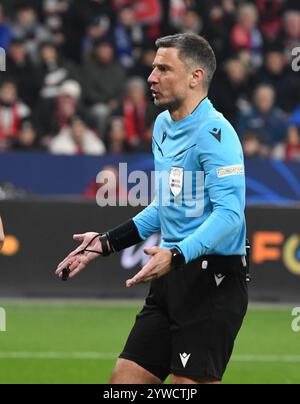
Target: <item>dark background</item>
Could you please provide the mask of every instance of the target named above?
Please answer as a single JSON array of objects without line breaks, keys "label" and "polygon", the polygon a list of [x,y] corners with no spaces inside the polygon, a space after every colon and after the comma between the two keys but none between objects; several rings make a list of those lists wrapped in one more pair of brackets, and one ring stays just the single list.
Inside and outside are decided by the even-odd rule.
[{"label": "dark background", "polygon": [[[37,298],[45,297],[100,298],[144,298],[148,288],[147,284],[129,289],[125,289],[125,281],[140,269],[142,265],[142,256],[141,251],[144,245],[139,245],[131,250],[105,258],[101,258],[94,263],[83,273],[71,282],[63,283],[55,278],[54,273],[57,264],[76,245],[71,238],[74,233],[93,231],[101,232],[113,227],[134,216],[139,210],[132,208],[101,208],[92,203],[85,202],[33,201],[9,201],[0,203],[1,214],[5,220],[6,234],[15,236],[20,241],[20,248],[17,254],[10,256],[0,255],[0,297]],[[281,302],[298,301],[300,294],[300,276],[290,273],[281,259],[275,262],[266,262],[260,265],[252,265],[252,276],[253,280],[250,286],[251,301]],[[299,235],[299,209],[293,208],[256,207],[247,209],[248,235],[252,242],[254,232],[261,231],[280,232],[284,233],[285,240],[294,234]],[[159,236],[155,236],[147,242],[156,246],[159,241]],[[299,256],[299,251],[295,251],[295,256]]]}]

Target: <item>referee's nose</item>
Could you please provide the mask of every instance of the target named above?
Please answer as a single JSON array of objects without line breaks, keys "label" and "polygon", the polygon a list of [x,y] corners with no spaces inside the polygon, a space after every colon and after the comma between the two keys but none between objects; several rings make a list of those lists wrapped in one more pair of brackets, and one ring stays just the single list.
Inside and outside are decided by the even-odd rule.
[{"label": "referee's nose", "polygon": [[158,84],[159,82],[157,70],[157,68],[154,68],[149,77],[148,76],[148,81],[149,85]]}]

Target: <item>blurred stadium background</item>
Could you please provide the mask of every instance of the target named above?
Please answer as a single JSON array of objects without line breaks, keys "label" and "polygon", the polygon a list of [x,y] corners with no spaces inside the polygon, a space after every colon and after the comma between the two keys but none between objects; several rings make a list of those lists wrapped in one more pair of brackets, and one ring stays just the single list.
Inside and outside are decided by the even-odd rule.
[{"label": "blurred stadium background", "polygon": [[[251,306],[224,381],[228,383],[300,383],[300,333],[292,330],[292,309],[300,305],[300,62],[300,3],[292,0],[215,0],[207,1],[181,0],[1,0],[0,5],[0,47],[6,50],[6,63],[1,65],[0,80],[0,210],[7,236],[0,258],[0,306],[6,310],[6,332],[0,331],[0,383],[105,383],[147,291],[146,285],[126,291],[123,283],[144,263],[143,246],[131,249],[95,264],[72,283],[63,284],[54,278],[55,265],[74,246],[70,235],[92,229],[103,231],[137,214],[141,207],[98,207],[95,199],[99,186],[96,182],[96,175],[104,169],[118,177],[118,163],[127,163],[128,171],[142,170],[150,175],[153,165],[151,150],[152,125],[159,111],[153,107],[146,81],[155,55],[154,41],[158,36],[179,32],[193,32],[204,35],[211,43],[217,55],[219,67],[210,94],[212,101],[237,129],[246,155],[247,189],[247,217],[252,248],[252,282],[250,286]],[[160,242],[158,234],[146,242],[151,246]],[[124,196],[125,190],[118,186],[117,197]]]}]

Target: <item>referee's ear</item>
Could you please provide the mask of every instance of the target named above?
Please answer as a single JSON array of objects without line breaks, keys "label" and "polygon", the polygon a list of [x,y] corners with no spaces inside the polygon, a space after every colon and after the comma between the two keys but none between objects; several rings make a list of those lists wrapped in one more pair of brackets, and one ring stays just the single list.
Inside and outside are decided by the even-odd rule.
[{"label": "referee's ear", "polygon": [[150,248],[146,248],[144,249],[144,253],[147,255],[153,255],[157,254],[160,250],[160,248],[158,247],[154,247]]}]

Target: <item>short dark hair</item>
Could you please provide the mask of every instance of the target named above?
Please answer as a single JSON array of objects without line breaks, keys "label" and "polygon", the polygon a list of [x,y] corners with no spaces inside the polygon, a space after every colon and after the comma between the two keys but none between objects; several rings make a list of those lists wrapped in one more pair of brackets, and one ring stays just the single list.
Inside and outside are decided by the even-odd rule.
[{"label": "short dark hair", "polygon": [[214,52],[212,48],[208,42],[204,37],[194,34],[187,33],[183,33],[164,37],[157,40],[156,43],[157,48],[175,48],[179,50],[179,58],[185,62],[187,61],[187,59],[191,61],[195,64],[202,67],[205,71],[205,79],[204,79],[206,87],[209,88],[215,72],[217,66],[216,57]]}]

